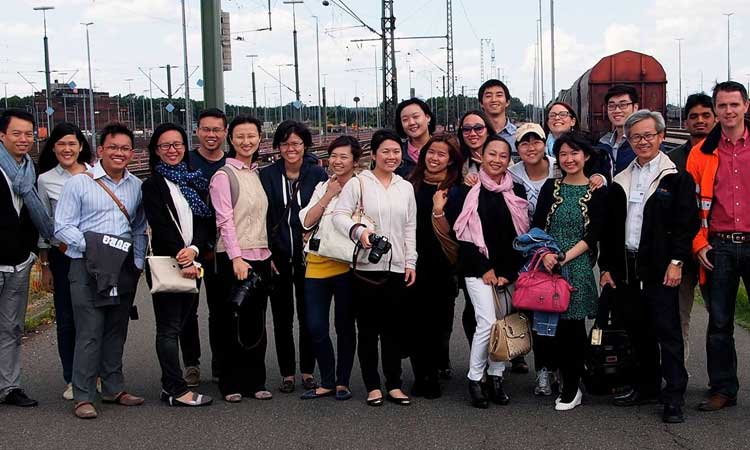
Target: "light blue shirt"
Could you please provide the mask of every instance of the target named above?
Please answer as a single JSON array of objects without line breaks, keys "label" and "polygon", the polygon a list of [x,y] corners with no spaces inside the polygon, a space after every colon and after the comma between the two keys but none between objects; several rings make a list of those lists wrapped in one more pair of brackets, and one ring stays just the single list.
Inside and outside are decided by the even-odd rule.
[{"label": "light blue shirt", "polygon": [[498,131],[497,135],[507,140],[510,145],[511,149],[511,156],[518,156],[515,144],[515,136],[517,131],[517,127],[506,117],[506,125],[503,129]]},{"label": "light blue shirt", "polygon": [[[147,244],[146,227],[147,223],[142,203],[141,181],[126,170],[118,184],[110,178],[98,162],[89,172],[93,175],[93,179],[82,173],[69,179],[64,185],[55,210],[55,237],[67,245],[66,255],[79,260],[85,254],[86,248],[84,233],[90,231],[126,237],[134,241],[134,258],[136,267],[143,270]],[[94,179],[102,179],[105,183],[125,206],[132,220],[131,224],[109,195]]]}]

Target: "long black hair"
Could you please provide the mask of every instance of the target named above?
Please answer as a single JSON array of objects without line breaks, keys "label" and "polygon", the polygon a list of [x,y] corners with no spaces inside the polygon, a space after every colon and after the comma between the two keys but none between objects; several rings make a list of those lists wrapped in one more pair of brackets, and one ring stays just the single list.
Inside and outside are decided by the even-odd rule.
[{"label": "long black hair", "polygon": [[79,127],[72,123],[64,122],[57,125],[51,132],[39,156],[39,174],[44,173],[57,166],[58,162],[57,158],[54,152],[54,147],[56,143],[64,137],[70,135],[75,135],[78,142],[81,148],[77,158],[77,162],[82,164],[91,163],[92,157],[91,147]]},{"label": "long black hair", "polygon": [[[260,120],[252,116],[244,114],[235,116],[228,126],[227,140],[229,149],[227,156],[231,158],[235,158],[237,154],[236,150],[231,140],[234,129],[238,126],[244,124],[251,124],[255,125],[260,138],[262,139],[262,126]],[[253,162],[257,161],[259,157],[260,147],[260,142],[258,148],[252,155],[251,160]]]},{"label": "long black hair", "polygon": [[553,147],[553,153],[557,161],[557,164],[564,176],[567,174],[560,164],[559,159],[559,154],[562,146],[567,145],[573,149],[581,151],[590,158],[584,163],[584,174],[588,177],[592,176],[596,167],[599,156],[598,152],[581,133],[573,132],[569,132],[565,133],[555,140]]},{"label": "long black hair", "polygon": [[169,131],[177,131],[181,136],[185,150],[182,160],[180,162],[184,161],[187,154],[187,135],[184,129],[180,125],[168,122],[167,123],[163,123],[157,126],[153,133],[148,145],[149,157],[149,167],[153,170],[155,166],[161,159],[157,153],[159,137]]},{"label": "long black hair", "polygon": [[485,125],[488,137],[497,134],[488,118],[484,112],[479,110],[469,110],[461,118],[458,125],[457,134],[458,140],[460,145],[460,149],[465,161],[471,161],[471,151],[466,144],[463,135],[462,127],[466,118],[471,115],[475,115],[481,118]]},{"label": "long black hair", "polygon": [[450,133],[442,132],[431,136],[430,140],[420,149],[419,156],[416,167],[409,176],[408,179],[413,185],[415,193],[418,191],[425,177],[426,167],[426,156],[428,151],[433,144],[438,142],[443,143],[448,146],[449,154],[449,163],[447,170],[446,178],[440,184],[437,189],[448,189],[456,184],[461,182],[461,178],[464,159],[460,151],[458,141],[454,135]]}]

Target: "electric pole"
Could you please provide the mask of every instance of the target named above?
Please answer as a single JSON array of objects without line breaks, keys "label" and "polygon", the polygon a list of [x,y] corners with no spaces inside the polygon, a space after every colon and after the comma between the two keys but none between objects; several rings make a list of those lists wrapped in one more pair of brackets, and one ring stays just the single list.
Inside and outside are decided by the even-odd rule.
[{"label": "electric pole", "polygon": [[253,111],[253,116],[257,118],[257,112],[256,89],[256,83],[254,67],[254,59],[259,56],[257,54],[245,55],[251,59],[251,83],[252,89]]},{"label": "electric pole", "polygon": [[397,76],[395,50],[395,18],[393,14],[393,0],[382,0],[382,13],[381,24],[382,32],[381,36],[383,53],[383,111],[384,109],[383,119],[384,123],[389,124],[393,123],[395,110],[395,106],[398,100]]},{"label": "electric pole", "polygon": [[[454,69],[453,38],[452,0],[446,0],[447,16],[446,52],[447,54],[447,92],[448,98],[455,97],[455,78]],[[453,112],[450,107],[450,102],[447,102],[446,107],[446,117],[448,122],[446,124],[447,129],[450,130],[456,118],[457,106]]]},{"label": "electric pole", "polygon": [[201,0],[201,23],[202,45],[202,63],[204,86],[205,108],[217,108],[221,110],[225,109],[224,98],[223,67],[221,37],[221,0]]},{"label": "electric pole", "polygon": [[[296,19],[295,4],[301,4],[304,2],[301,0],[286,0],[282,3],[292,5],[293,13],[293,32],[294,54],[295,85],[295,98],[297,103],[296,106],[299,106],[300,99],[299,76],[298,52],[297,39]],[[301,106],[298,110],[298,115],[301,120]]]}]

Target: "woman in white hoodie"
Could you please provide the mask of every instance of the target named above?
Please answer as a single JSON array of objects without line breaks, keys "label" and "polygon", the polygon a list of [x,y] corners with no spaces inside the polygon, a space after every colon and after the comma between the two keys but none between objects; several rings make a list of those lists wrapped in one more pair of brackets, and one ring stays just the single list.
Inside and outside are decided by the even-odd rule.
[{"label": "woman in white hoodie", "polygon": [[[399,405],[410,405],[410,400],[401,389],[401,337],[403,324],[394,318],[402,307],[402,301],[405,287],[411,286],[416,279],[416,203],[412,185],[393,172],[401,165],[401,144],[399,136],[391,130],[379,130],[373,134],[371,144],[374,168],[363,172],[344,186],[334,213],[334,224],[340,232],[348,234],[369,257],[365,260],[358,258],[354,269],[353,288],[357,295],[358,355],[365,385],[368,392],[367,404],[371,406],[381,406],[384,400],[378,368],[378,338],[381,343],[383,369],[388,400]],[[379,240],[375,236],[386,238],[391,247],[389,251],[385,251],[378,262],[373,262],[372,244]],[[374,223],[374,228],[369,228],[355,221],[352,217],[359,207],[360,199],[365,213]]]}]

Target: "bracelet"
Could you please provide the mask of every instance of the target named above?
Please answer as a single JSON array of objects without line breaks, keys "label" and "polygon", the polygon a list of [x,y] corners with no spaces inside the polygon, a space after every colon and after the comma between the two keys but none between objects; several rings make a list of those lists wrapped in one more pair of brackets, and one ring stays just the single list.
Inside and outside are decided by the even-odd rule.
[{"label": "bracelet", "polygon": [[328,205],[323,205],[320,201],[316,204],[320,207],[325,211],[325,209],[326,209]]},{"label": "bracelet", "polygon": [[41,267],[42,266],[45,267],[49,266],[49,262],[47,261],[44,261],[40,262]]},{"label": "bracelet", "polygon": [[435,218],[441,218],[445,216],[445,212],[441,213],[443,214],[439,214],[439,215],[434,213],[434,210],[432,213],[432,217]]}]

